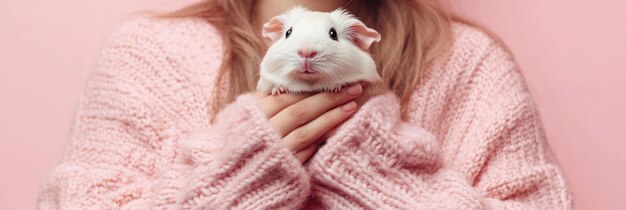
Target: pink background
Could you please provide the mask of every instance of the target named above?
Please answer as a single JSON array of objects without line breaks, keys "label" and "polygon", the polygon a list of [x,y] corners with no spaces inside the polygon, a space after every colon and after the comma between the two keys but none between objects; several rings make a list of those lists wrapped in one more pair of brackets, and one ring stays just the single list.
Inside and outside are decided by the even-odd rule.
[{"label": "pink background", "polygon": [[[514,52],[538,104],[547,130],[550,143],[567,175],[575,197],[577,209],[626,209],[626,166],[625,118],[626,96],[626,57],[626,2],[618,0],[585,1],[581,0],[475,0],[454,2],[450,5],[462,14],[487,26],[501,36]],[[54,166],[60,162],[87,73],[91,70],[99,49],[105,37],[125,19],[131,18],[130,12],[146,9],[167,10],[192,2],[188,0],[82,1],[61,0],[57,1],[32,0],[28,1],[4,0],[0,9],[0,121],[0,209],[35,209],[37,192],[43,178]]]}]

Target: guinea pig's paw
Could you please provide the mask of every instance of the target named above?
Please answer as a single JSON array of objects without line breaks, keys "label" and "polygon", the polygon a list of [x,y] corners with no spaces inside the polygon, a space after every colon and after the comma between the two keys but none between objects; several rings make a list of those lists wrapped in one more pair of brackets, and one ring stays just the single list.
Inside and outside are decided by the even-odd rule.
[{"label": "guinea pig's paw", "polygon": [[336,86],[338,87],[333,87],[329,89],[331,91],[329,92],[337,93],[341,91],[342,87],[343,86]]},{"label": "guinea pig's paw", "polygon": [[281,86],[274,86],[272,89],[272,95],[279,95],[283,93],[286,93],[287,89],[285,87]]}]

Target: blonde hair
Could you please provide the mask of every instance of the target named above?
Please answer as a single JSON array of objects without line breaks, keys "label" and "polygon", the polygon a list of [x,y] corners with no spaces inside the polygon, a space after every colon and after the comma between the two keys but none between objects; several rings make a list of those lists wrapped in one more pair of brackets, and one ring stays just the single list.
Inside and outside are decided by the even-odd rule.
[{"label": "blonde hair", "polygon": [[[424,70],[434,59],[448,48],[452,39],[450,22],[461,19],[446,12],[437,1],[425,0],[354,0],[345,8],[358,17],[367,25],[377,30],[384,38],[380,43],[373,45],[370,52],[377,63],[377,69],[384,81],[384,86],[401,98],[402,114],[406,118],[408,102],[412,93],[417,86]],[[255,0],[204,0],[168,14],[161,16],[170,18],[183,17],[202,17],[219,29],[223,37],[225,50],[222,64],[219,71],[215,91],[216,99],[213,104],[213,110],[217,113],[224,105],[233,101],[236,96],[255,89],[258,78],[258,66],[267,47],[259,35],[260,31],[255,27],[254,12]],[[227,88],[220,88],[227,84]]]}]

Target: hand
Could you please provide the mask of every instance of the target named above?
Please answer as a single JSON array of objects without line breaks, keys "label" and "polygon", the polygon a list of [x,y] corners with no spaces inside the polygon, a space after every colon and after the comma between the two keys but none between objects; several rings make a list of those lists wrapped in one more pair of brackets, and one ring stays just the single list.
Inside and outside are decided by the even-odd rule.
[{"label": "hand", "polygon": [[377,82],[379,83],[361,83],[361,84],[363,88],[363,93],[355,100],[357,103],[358,107],[360,107],[367,102],[370,98],[387,93],[389,91],[385,84],[381,82]]},{"label": "hand", "polygon": [[317,150],[321,142],[316,141],[326,133],[344,121],[356,112],[357,108],[357,103],[353,100],[361,95],[363,89],[360,83],[341,90],[339,93],[331,93],[327,92],[317,93],[293,94],[283,94],[274,96],[267,93],[257,92],[257,98],[260,109],[265,113],[269,120],[270,125],[283,137],[283,143],[293,152],[295,157],[303,163],[307,161]]}]

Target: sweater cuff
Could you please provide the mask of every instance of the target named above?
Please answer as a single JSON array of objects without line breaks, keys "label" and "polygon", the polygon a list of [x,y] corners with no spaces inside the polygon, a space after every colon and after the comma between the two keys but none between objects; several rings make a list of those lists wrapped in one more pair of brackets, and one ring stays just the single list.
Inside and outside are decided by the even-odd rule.
[{"label": "sweater cuff", "polygon": [[437,145],[434,137],[424,130],[401,120],[399,100],[392,93],[373,97],[365,103],[355,115],[338,128],[337,132],[327,140],[326,144],[320,148],[316,154],[309,162],[307,169],[312,177],[314,185],[312,191],[325,206],[350,206],[347,208],[396,209],[425,209],[419,199],[415,199],[414,190],[418,183],[424,183],[414,174],[428,173],[437,167]]},{"label": "sweater cuff", "polygon": [[165,177],[169,177],[169,187],[163,192],[172,192],[171,187],[183,192],[180,197],[172,200],[177,200],[182,208],[243,209],[268,209],[281,207],[296,208],[305,200],[309,193],[310,188],[309,177],[299,161],[288,148],[281,143],[282,138],[270,126],[265,115],[258,107],[254,95],[246,94],[237,98],[235,102],[227,106],[217,117],[216,123],[209,128],[194,133],[186,140],[182,142],[178,167],[173,168]]},{"label": "sweater cuff", "polygon": [[401,117],[399,100],[392,92],[374,97],[369,100],[360,108],[356,114],[340,126],[334,136],[331,136],[326,143],[318,152],[320,156],[330,157],[334,155],[349,154],[354,154],[354,150],[367,155],[368,158],[384,163],[388,167],[429,167],[437,164],[438,157],[437,154],[438,146],[435,137],[425,130],[415,125],[402,121]]}]

